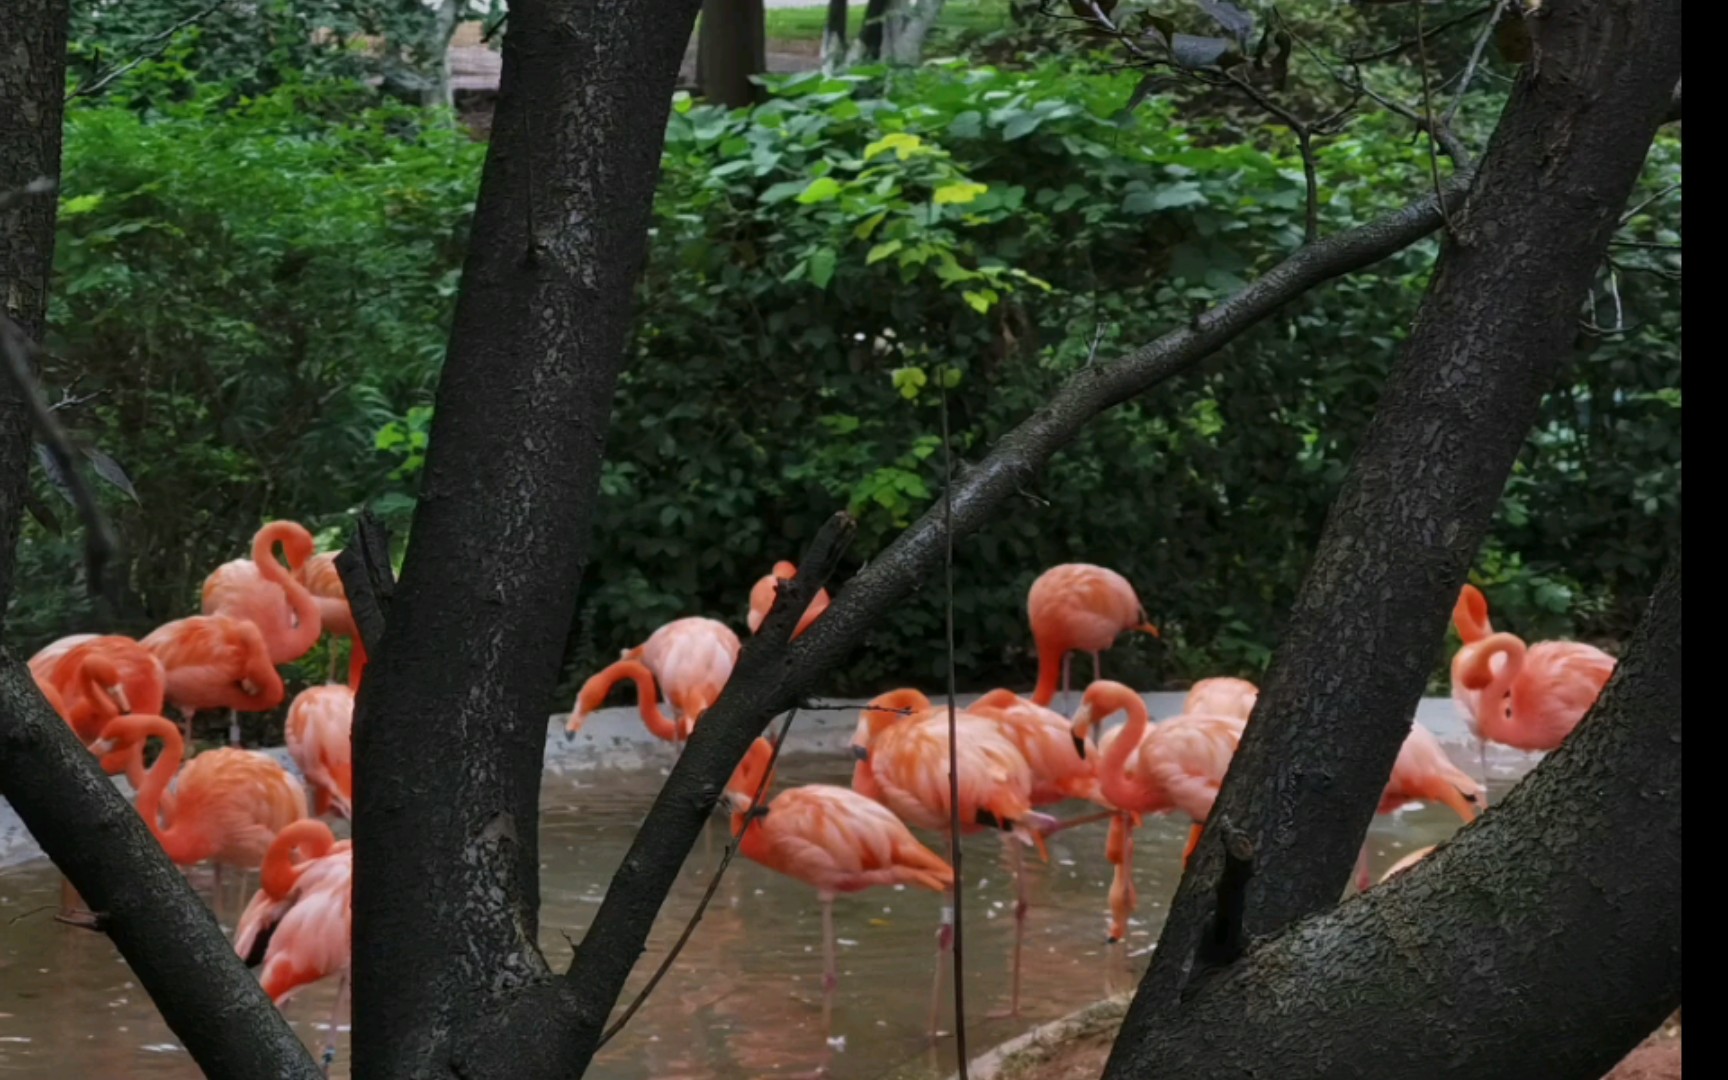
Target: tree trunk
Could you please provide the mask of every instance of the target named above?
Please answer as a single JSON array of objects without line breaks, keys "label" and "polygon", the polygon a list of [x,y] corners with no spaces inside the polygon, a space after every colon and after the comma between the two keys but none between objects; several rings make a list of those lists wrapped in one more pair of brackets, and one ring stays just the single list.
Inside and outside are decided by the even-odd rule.
[{"label": "tree trunk", "polygon": [[765,13],[762,0],[704,0],[698,29],[697,82],[702,94],[709,102],[731,108],[745,107],[759,101],[761,88],[750,80],[766,71]]},{"label": "tree trunk", "polygon": [[[51,711],[24,665],[0,651],[0,789],[46,853],[78,890],[190,1055],[207,1075],[264,1080],[321,1075],[304,1048],[242,963],[203,903],[61,717]],[[22,0],[0,18],[0,220],[0,293],[6,314],[37,342],[43,338],[53,259],[56,201],[52,186],[31,183],[60,177],[68,6],[65,0]],[[0,613],[10,596],[33,435],[14,380],[0,377]],[[49,925],[43,933],[82,933]]]},{"label": "tree trunk", "polygon": [[1681,653],[1681,557],[1677,548],[1613,679],[1581,726],[1492,812],[1401,876],[1258,947],[1227,971],[1197,987],[1175,1020],[1131,1039],[1126,1027],[1106,1075],[1216,1080],[1278,1077],[1425,1080],[1441,1075],[1483,1080],[1599,1080],[1681,1002]]},{"label": "tree trunk", "polygon": [[[1141,1075],[1157,1033],[1185,1025],[1179,999],[1197,977],[1233,958],[1217,944],[1259,940],[1337,902],[1441,644],[1449,613],[1543,395],[1574,341],[1577,313],[1680,74],[1679,0],[1554,0],[1533,21],[1537,55],[1514,89],[1472,192],[1459,213],[1405,351],[1337,499],[1254,714],[1124,1027],[1107,1076]],[[1226,831],[1252,862],[1229,925],[1213,925],[1226,859],[1220,840]]]},{"label": "tree trunk", "polygon": [[847,0],[828,0],[824,34],[820,57],[825,70],[833,71],[845,64],[849,9]]},{"label": "tree trunk", "polygon": [[944,0],[897,0],[887,12],[882,50],[883,59],[898,66],[915,66],[921,61],[928,36],[938,20],[944,5]]},{"label": "tree trunk", "polygon": [[354,934],[355,1076],[569,1075],[535,1070],[547,1028],[562,1021],[551,1008],[516,1009],[553,983],[537,945],[539,792],[547,723],[586,552],[613,393],[632,319],[632,291],[643,260],[668,104],[697,7],[695,0],[532,0],[511,5],[500,92],[409,548],[357,707]]},{"label": "tree trunk", "polygon": [[866,61],[874,62],[882,59],[886,19],[888,15],[892,0],[867,0],[863,22],[858,41],[858,49],[860,58]]}]

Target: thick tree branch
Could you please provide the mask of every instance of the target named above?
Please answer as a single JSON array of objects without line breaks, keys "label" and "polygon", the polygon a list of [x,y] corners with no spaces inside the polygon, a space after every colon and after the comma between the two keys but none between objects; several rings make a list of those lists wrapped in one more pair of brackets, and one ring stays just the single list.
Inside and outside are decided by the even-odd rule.
[{"label": "thick tree branch", "polygon": [[[1616,227],[1679,72],[1679,0],[1545,5],[1540,79],[1528,73],[1518,82],[1417,318],[1413,333],[1338,496],[1262,693],[1217,803],[1216,813],[1245,830],[1256,854],[1255,875],[1247,886],[1244,932],[1251,943],[1337,901],[1441,643],[1458,588],[1498,503],[1505,477],[1572,342],[1576,312]],[[1130,1050],[1173,1022],[1212,911],[1224,860],[1210,828],[1178,892],[1151,968],[1131,1008],[1108,1075],[1124,1076]],[[1614,41],[1638,41],[1640,49],[1609,48]]]},{"label": "thick tree branch", "polygon": [[1182,1076],[1188,1080],[1280,1077],[1427,1080],[1441,1073],[1483,1080],[1602,1076],[1681,1003],[1682,726],[1681,559],[1677,549],[1610,684],[1581,726],[1494,810],[1406,873],[1324,915],[1297,923],[1191,993],[1177,1022],[1164,1024],[1132,1043],[1123,1038],[1107,1076]]},{"label": "thick tree branch", "polygon": [[556,986],[537,944],[539,795],[548,715],[586,555],[616,377],[623,360],[660,160],[664,114],[698,7],[697,0],[525,0],[512,4],[497,108],[408,548],[379,650],[368,666],[355,722],[354,1072],[368,1077],[535,1076],[557,1010],[523,1006]]},{"label": "thick tree branch", "polygon": [[0,789],[46,853],[84,899],[170,1027],[205,1075],[250,1080],[322,1076],[321,1072],[250,971],[245,968],[202,899],[163,851],[143,820],[41,696],[25,666],[0,653]]},{"label": "thick tree branch", "polygon": [[387,624],[389,603],[396,586],[391,564],[389,532],[370,508],[363,510],[356,523],[351,540],[337,557],[336,565],[363,647],[374,657],[380,649]]}]

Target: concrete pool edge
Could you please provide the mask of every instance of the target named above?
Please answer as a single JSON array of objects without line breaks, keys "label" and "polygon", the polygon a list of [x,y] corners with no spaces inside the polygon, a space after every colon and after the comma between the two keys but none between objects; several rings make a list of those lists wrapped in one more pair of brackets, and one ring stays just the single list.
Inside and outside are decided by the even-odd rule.
[{"label": "concrete pool edge", "polygon": [[[968,1076],[973,1080],[1007,1080],[1021,1070],[1046,1063],[1050,1051],[1069,1041],[1089,1036],[1120,1025],[1132,996],[1130,992],[1095,1002],[999,1044],[968,1062]],[[949,1074],[946,1080],[958,1080],[958,1072]]]}]

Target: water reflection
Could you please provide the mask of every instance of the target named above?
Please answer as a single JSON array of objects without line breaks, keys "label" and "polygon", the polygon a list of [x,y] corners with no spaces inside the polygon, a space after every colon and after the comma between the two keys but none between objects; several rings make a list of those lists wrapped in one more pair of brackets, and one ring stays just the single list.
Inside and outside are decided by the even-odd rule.
[{"label": "water reflection", "polygon": [[[741,859],[734,861],[700,928],[655,996],[602,1054],[590,1075],[605,1080],[738,1080],[805,1073],[823,1060],[820,911],[814,893],[806,887]],[[188,1078],[200,1075],[105,937],[52,922],[59,881],[49,864],[39,861],[0,872],[0,1072],[17,1077],[110,1076]],[[1105,825],[1097,824],[1062,833],[1050,845],[1050,863],[1027,859],[1032,902],[1027,933],[1023,1018],[988,1022],[984,1015],[1006,1005],[1013,934],[1013,884],[1000,843],[990,834],[971,838],[963,852],[970,1032],[977,1050],[1129,985],[1147,961],[1105,948],[1109,867],[1103,857]],[[930,1056],[923,1030],[940,897],[917,890],[875,889],[836,901],[840,974],[833,1029],[847,1046],[829,1061],[835,1080],[878,1078]],[[565,934],[578,941],[662,779],[658,768],[620,775],[548,773],[543,789],[543,945],[560,969],[570,956]],[[1127,947],[1142,954],[1154,940],[1178,877],[1186,829],[1175,821],[1153,819],[1140,832],[1136,865],[1141,901]],[[653,936],[630,991],[635,992],[676,937],[700,896],[723,843],[725,822],[715,818],[708,852],[698,845]],[[1368,841],[1375,878],[1407,851],[1449,837],[1457,822],[1445,808],[1425,807],[1376,820]],[[311,1048],[321,1044],[336,990],[333,981],[302,992],[287,1008],[287,1018]],[[783,757],[777,783],[847,782],[851,762],[838,753]],[[349,1040],[342,1032],[333,1076],[348,1076]],[[197,870],[192,881],[208,899],[214,887],[208,871]],[[1468,763],[1474,752],[1449,742],[1453,758]],[[939,1050],[943,1066],[952,1065],[952,1042]],[[1510,782],[1495,776],[1495,802]]]}]

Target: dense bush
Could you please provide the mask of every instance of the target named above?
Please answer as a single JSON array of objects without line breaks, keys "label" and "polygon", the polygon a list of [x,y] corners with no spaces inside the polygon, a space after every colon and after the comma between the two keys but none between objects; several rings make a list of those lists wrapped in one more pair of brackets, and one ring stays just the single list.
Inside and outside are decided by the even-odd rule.
[{"label": "dense bush", "polygon": [[[777,558],[793,557],[835,507],[851,506],[863,523],[854,558],[869,559],[941,489],[940,407],[946,395],[960,459],[972,460],[1082,365],[1149,340],[1279,259],[1302,240],[1301,168],[1286,152],[1231,140],[1154,102],[1117,121],[1134,77],[1044,70],[1015,73],[956,65],[913,74],[793,77],[752,114],[674,103],[633,357],[621,382],[570,675],[588,672],[671,617],[702,611],[740,625],[749,585]],[[325,522],[372,494],[405,526],[477,154],[423,113],[367,112],[313,122],[294,90],[227,116],[85,111],[70,124],[58,346],[91,387],[113,388],[81,417],[139,477],[143,504],[123,515],[139,585],[158,618],[184,609],[189,587],[269,513]],[[1003,522],[960,546],[955,603],[964,681],[1031,683],[1022,598],[1037,571],[1062,560],[1100,561],[1130,575],[1166,638],[1119,648],[1108,670],[1144,684],[1262,668],[1336,488],[1425,285],[1432,242],[1303,298],[1196,372],[1106,415],[1061,456]],[[1628,271],[1615,278],[1627,333],[1580,336],[1577,364],[1523,457],[1480,567],[1500,624],[1529,633],[1617,638],[1631,623],[1677,520],[1680,484],[1678,286],[1655,274]],[[1427,190],[1427,154],[1406,132],[1368,118],[1322,148],[1323,228],[1339,229]],[[836,693],[931,680],[938,668],[940,592],[931,586],[905,604],[831,687]],[[39,583],[18,602],[44,637],[72,560],[32,532]],[[1671,193],[1628,226],[1650,241],[1678,238],[1680,198]],[[1649,194],[1679,178],[1679,145],[1662,143],[1648,173]],[[1679,257],[1640,248],[1635,261],[1665,269]]]}]

